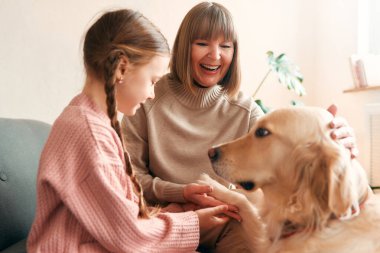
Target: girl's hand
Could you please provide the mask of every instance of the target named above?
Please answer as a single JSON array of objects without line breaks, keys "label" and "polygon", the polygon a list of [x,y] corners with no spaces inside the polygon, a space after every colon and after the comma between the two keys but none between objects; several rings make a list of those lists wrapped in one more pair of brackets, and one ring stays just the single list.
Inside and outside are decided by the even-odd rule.
[{"label": "girl's hand", "polygon": [[228,205],[225,203],[216,199],[208,194],[212,192],[213,188],[212,187],[208,185],[204,185],[193,183],[192,183],[185,186],[183,191],[184,199],[189,202],[193,204],[195,204],[196,209],[208,207],[214,207],[223,205],[227,205],[228,206],[228,210],[226,210],[224,214],[239,221],[241,220],[241,217],[237,214],[238,210],[238,208],[232,205]]},{"label": "girl's hand", "polygon": [[194,212],[198,215],[200,231],[200,236],[202,237],[206,234],[212,229],[217,226],[220,226],[227,223],[230,219],[229,217],[224,215],[228,210],[228,206],[226,205],[218,205],[220,206],[206,208],[197,210]]},{"label": "girl's hand", "polygon": [[343,145],[349,150],[351,154],[351,158],[355,158],[357,157],[359,152],[356,143],[356,141],[353,129],[348,124],[347,120],[342,117],[335,117],[336,116],[337,108],[335,104],[329,106],[327,110],[334,116],[333,120],[330,124],[330,126],[333,130],[331,134],[331,137],[339,142]]}]

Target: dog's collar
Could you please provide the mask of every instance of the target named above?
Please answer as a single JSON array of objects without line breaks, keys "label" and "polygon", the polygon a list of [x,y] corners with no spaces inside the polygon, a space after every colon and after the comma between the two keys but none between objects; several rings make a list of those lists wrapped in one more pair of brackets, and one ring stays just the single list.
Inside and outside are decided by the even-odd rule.
[{"label": "dog's collar", "polygon": [[[283,225],[282,233],[281,234],[280,239],[286,239],[294,235],[304,231],[304,227],[297,224],[295,224],[288,220],[286,220]],[[359,200],[359,202],[358,209],[353,206],[351,207],[353,216],[354,214],[358,215],[357,213],[363,210],[367,201],[370,197],[372,195],[372,191],[369,189],[364,196],[362,196]]]},{"label": "dog's collar", "polygon": [[295,224],[288,220],[286,220],[283,225],[283,228],[280,237],[280,239],[286,239],[294,235],[303,231],[304,229],[305,228],[299,225]]},{"label": "dog's collar", "polygon": [[[296,234],[300,233],[304,231],[304,227],[298,224],[293,224],[290,220],[286,220],[283,225],[283,228],[280,237],[280,239],[286,239]],[[354,206],[351,207],[352,211],[352,215],[358,215],[365,207],[365,205],[367,201],[372,195],[373,194],[371,189],[369,188],[365,195],[364,195],[359,199],[359,203],[358,208],[354,208],[356,207]],[[336,219],[338,217],[332,217],[332,219]]]}]

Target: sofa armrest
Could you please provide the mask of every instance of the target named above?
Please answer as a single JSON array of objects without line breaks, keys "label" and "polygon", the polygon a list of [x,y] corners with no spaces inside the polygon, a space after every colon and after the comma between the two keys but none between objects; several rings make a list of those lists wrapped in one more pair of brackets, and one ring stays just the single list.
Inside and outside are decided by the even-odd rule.
[{"label": "sofa armrest", "polygon": [[5,249],[1,251],[0,252],[1,253],[26,253],[26,239],[24,239],[20,241]]},{"label": "sofa armrest", "polygon": [[[26,238],[34,218],[36,197],[36,179],[40,154],[51,128],[49,124],[34,120],[18,119],[0,118],[0,222],[0,252],[8,252],[3,250],[8,248]],[[20,247],[15,245],[16,249]]]}]

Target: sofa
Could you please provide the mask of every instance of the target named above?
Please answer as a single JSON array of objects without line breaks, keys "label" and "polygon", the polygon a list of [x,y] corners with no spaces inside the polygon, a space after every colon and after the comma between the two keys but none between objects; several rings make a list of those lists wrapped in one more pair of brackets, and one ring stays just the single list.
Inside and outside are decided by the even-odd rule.
[{"label": "sofa", "polygon": [[34,120],[22,119],[18,119],[0,118],[0,253],[22,253],[26,252],[25,245],[27,236],[34,218],[36,198],[36,179],[40,154],[51,128],[49,124]]}]

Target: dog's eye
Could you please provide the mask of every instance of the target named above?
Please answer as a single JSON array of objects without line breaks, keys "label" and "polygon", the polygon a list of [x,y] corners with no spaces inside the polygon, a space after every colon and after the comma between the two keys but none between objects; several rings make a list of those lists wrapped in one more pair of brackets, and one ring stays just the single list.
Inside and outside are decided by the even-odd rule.
[{"label": "dog's eye", "polygon": [[255,132],[256,137],[264,137],[270,134],[269,130],[268,130],[264,128],[258,128]]}]

